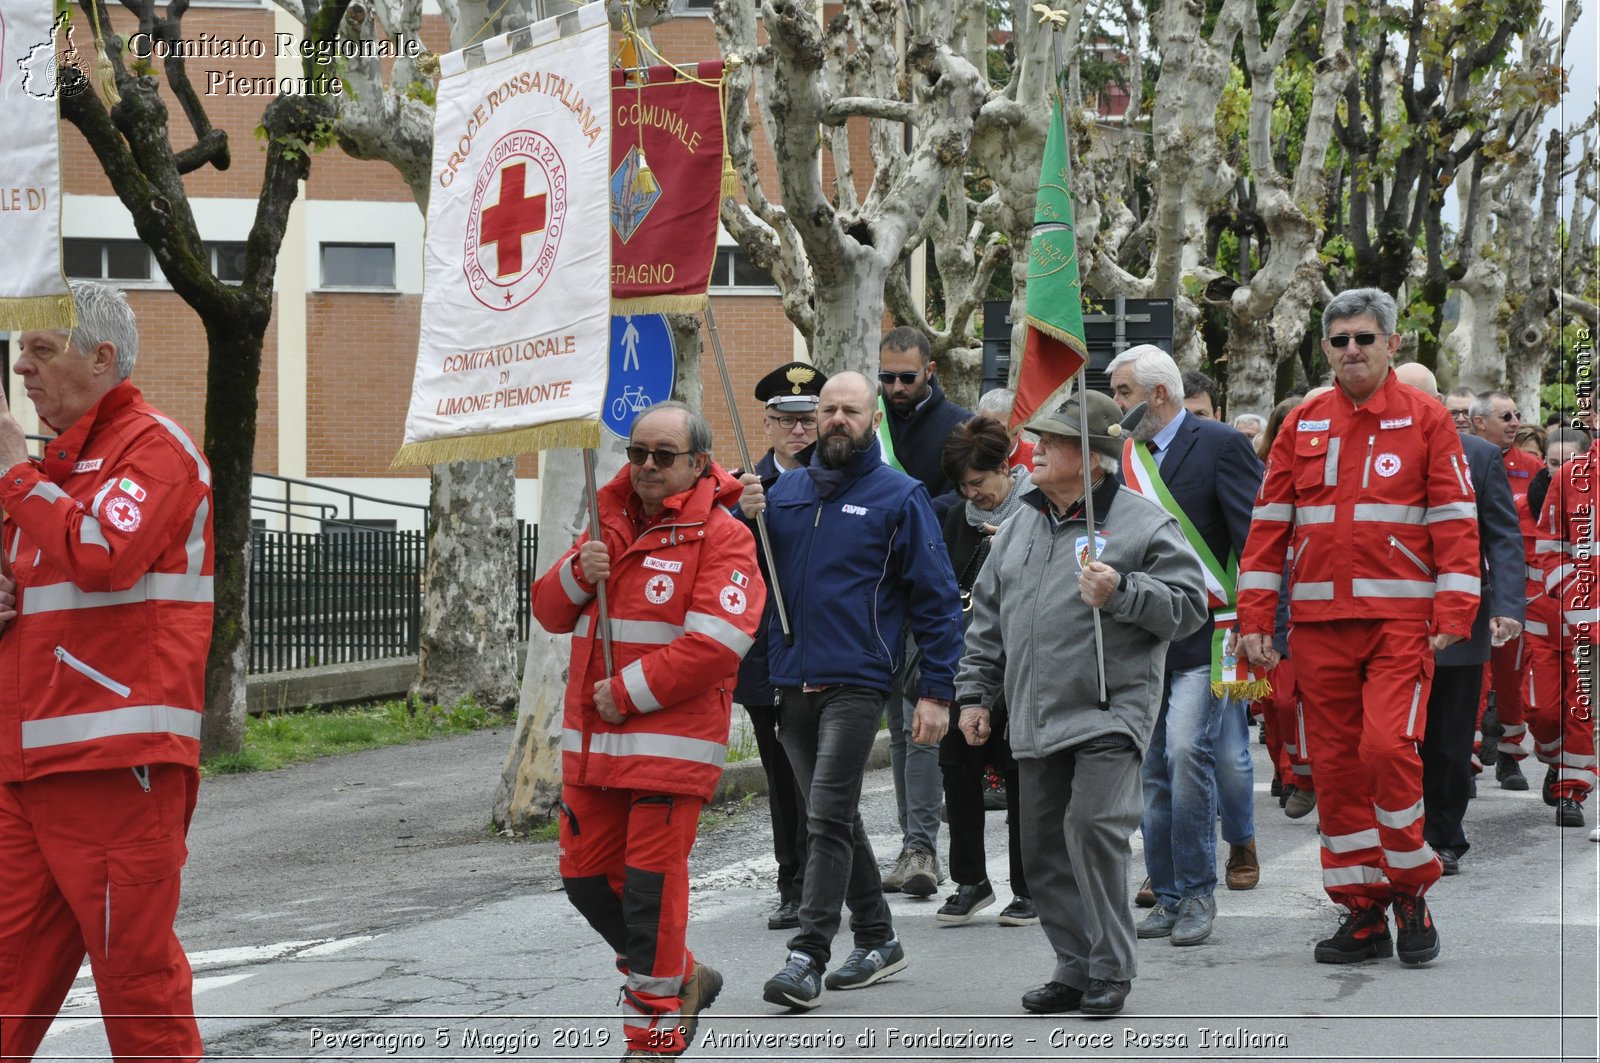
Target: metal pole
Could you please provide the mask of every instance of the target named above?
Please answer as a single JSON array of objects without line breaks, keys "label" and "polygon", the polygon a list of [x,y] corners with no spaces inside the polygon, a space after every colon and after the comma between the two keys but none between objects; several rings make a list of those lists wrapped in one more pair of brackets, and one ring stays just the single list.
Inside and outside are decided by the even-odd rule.
[{"label": "metal pole", "polygon": [[[602,541],[595,472],[595,450],[586,447],[582,452],[590,522],[590,536],[595,541]],[[614,673],[611,637],[609,622],[606,581],[601,579],[597,584],[598,625],[600,630],[605,674],[608,678]]]},{"label": "metal pole", "polygon": [[[705,311],[706,322],[725,395],[743,468],[747,471],[754,472],[754,467],[744,434],[735,393],[731,381],[710,301],[708,300]],[[766,563],[769,584],[786,644],[793,645],[793,637],[772,551],[770,539],[763,512],[756,515],[755,520],[758,537]]]}]

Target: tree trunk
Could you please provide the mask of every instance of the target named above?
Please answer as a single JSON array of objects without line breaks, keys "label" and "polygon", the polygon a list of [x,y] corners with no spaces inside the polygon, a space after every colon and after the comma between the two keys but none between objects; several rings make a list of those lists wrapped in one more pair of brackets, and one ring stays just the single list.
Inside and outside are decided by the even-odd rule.
[{"label": "tree trunk", "polygon": [[418,702],[449,706],[469,698],[491,711],[509,710],[517,703],[515,607],[520,589],[516,572],[515,479],[513,458],[435,465],[431,471],[429,539],[420,633],[418,671],[410,692]]},{"label": "tree trunk", "polygon": [[828,277],[825,271],[818,269],[816,331],[811,347],[813,362],[828,375],[846,370],[853,370],[871,375],[875,368],[879,341],[883,331],[885,303],[884,290],[888,267],[876,254],[847,240],[847,258],[839,265],[837,278]]}]

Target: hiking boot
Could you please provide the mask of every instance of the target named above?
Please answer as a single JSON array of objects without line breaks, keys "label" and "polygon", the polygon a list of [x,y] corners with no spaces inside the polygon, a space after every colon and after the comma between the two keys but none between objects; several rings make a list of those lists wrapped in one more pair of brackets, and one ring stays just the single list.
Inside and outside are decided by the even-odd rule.
[{"label": "hiking boot", "polygon": [[846,990],[864,988],[904,969],[908,963],[902,947],[896,939],[872,948],[856,948],[849,955],[844,964],[824,978],[826,987],[831,990]]},{"label": "hiking boot", "polygon": [[1259,866],[1255,841],[1251,841],[1242,845],[1230,845],[1229,854],[1226,864],[1225,883],[1229,890],[1247,890],[1255,888],[1259,881]]},{"label": "hiking boot", "polygon": [[908,849],[907,870],[900,886],[901,891],[910,896],[919,897],[928,897],[934,893],[942,877],[936,856],[921,849]]},{"label": "hiking boot", "polygon": [[763,989],[763,999],[770,1003],[792,1009],[811,1009],[819,1005],[822,988],[822,967],[808,954],[794,950],[790,955],[785,967],[765,983]]},{"label": "hiking boot", "polygon": [[714,1003],[723,988],[724,980],[722,975],[709,965],[696,961],[692,974],[680,989],[680,1029],[686,1046],[692,1046],[700,1014]]},{"label": "hiking boot", "polygon": [[1178,917],[1178,912],[1157,904],[1136,926],[1136,934],[1138,938],[1145,939],[1169,937]]},{"label": "hiking boot", "polygon": [[1348,909],[1333,936],[1317,943],[1314,950],[1314,960],[1319,963],[1340,964],[1357,962],[1373,958],[1385,958],[1393,955],[1394,945],[1387,922],[1386,909],[1380,904]]},{"label": "hiking boot", "polygon": [[1542,796],[1544,803],[1551,807],[1556,807],[1558,802],[1553,789],[1558,780],[1558,769],[1554,766],[1549,766],[1542,784]]},{"label": "hiking boot", "polygon": [[1142,908],[1154,908],[1157,902],[1152,886],[1151,878],[1147,877],[1141,885],[1134,899],[1135,906]]},{"label": "hiking boot", "polygon": [[1396,947],[1399,960],[1406,964],[1420,964],[1430,962],[1438,956],[1440,949],[1439,936],[1424,898],[1420,896],[1395,894],[1392,899],[1397,928]]},{"label": "hiking boot", "polygon": [[1180,903],[1170,933],[1171,943],[1176,946],[1189,946],[1201,944],[1210,936],[1214,927],[1216,908],[1214,896],[1184,898]]},{"label": "hiking boot", "polygon": [[893,893],[902,891],[904,881],[909,871],[911,850],[907,848],[903,848],[890,871],[884,874],[881,879],[883,892],[888,893]]},{"label": "hiking boot", "polygon": [[1516,759],[1507,753],[1499,757],[1495,766],[1495,775],[1502,789],[1514,791],[1525,791],[1529,789],[1529,784]]},{"label": "hiking boot", "polygon": [[1585,827],[1585,820],[1581,801],[1570,797],[1560,797],[1557,804],[1556,821],[1559,827]]},{"label": "hiking boot", "polygon": [[997,920],[1000,926],[1026,926],[1039,924],[1040,920],[1031,898],[1026,896],[1014,896],[1012,902],[1003,909]]},{"label": "hiking boot", "polygon": [[1317,801],[1315,790],[1304,790],[1297,787],[1287,788],[1288,795],[1285,801],[1284,810],[1287,817],[1293,819],[1303,818],[1315,809]]},{"label": "hiking boot", "polygon": [[951,894],[936,914],[937,921],[951,925],[965,924],[976,912],[993,904],[995,897],[991,884],[985,879],[982,883],[959,885],[955,893]]}]

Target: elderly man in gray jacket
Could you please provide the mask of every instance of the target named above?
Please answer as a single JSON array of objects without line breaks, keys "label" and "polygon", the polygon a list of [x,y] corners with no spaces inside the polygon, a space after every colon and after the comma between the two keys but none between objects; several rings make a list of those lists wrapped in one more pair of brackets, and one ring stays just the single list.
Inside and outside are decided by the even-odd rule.
[{"label": "elderly man in gray jacket", "polygon": [[[1130,839],[1141,817],[1140,761],[1155,726],[1168,644],[1204,624],[1208,608],[1201,565],[1172,517],[1156,504],[1118,485],[1113,472],[1121,446],[1119,410],[1109,396],[1088,393],[1089,453],[1081,446],[1077,397],[1060,412],[1037,417],[1025,427],[1039,434],[1031,482],[1021,510],[997,532],[973,591],[972,616],[956,686],[960,729],[976,745],[988,739],[988,708],[1002,692],[1011,707],[1009,741],[1019,765],[1024,865],[1047,938],[1057,955],[1051,979],[1023,995],[1022,1007],[1037,1014],[1077,1010],[1100,1017],[1120,1013],[1136,972],[1134,918],[1127,898]],[[1101,610],[1108,705],[1100,703],[1092,629],[1094,608]],[[1090,559],[1083,500],[1085,459],[1093,462],[1094,561]]]}]

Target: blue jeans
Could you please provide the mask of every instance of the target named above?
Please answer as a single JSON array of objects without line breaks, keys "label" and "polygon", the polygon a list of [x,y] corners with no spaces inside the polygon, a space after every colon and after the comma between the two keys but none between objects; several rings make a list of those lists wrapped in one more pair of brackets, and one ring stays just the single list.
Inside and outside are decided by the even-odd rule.
[{"label": "blue jeans", "polygon": [[789,688],[779,690],[778,733],[806,800],[808,843],[800,909],[800,930],[788,941],[788,949],[809,954],[824,968],[831,956],[831,943],[839,928],[842,906],[849,906],[855,946],[870,948],[894,939],[891,914],[883,892],[876,860],[859,812],[862,783],[884,701],[882,693],[861,687],[837,686],[811,693]]},{"label": "blue jeans", "polygon": [[1250,749],[1249,709],[1247,703],[1227,698],[1219,714],[1219,726],[1214,746],[1216,761],[1215,771],[1217,796],[1222,839],[1230,845],[1242,845],[1254,840],[1254,772]]},{"label": "blue jeans", "polygon": [[1211,897],[1216,887],[1216,805],[1214,741],[1224,700],[1211,695],[1209,666],[1172,673],[1165,681],[1163,702],[1142,768],[1145,810],[1141,824],[1146,868],[1159,904],[1174,909],[1182,899]]}]

